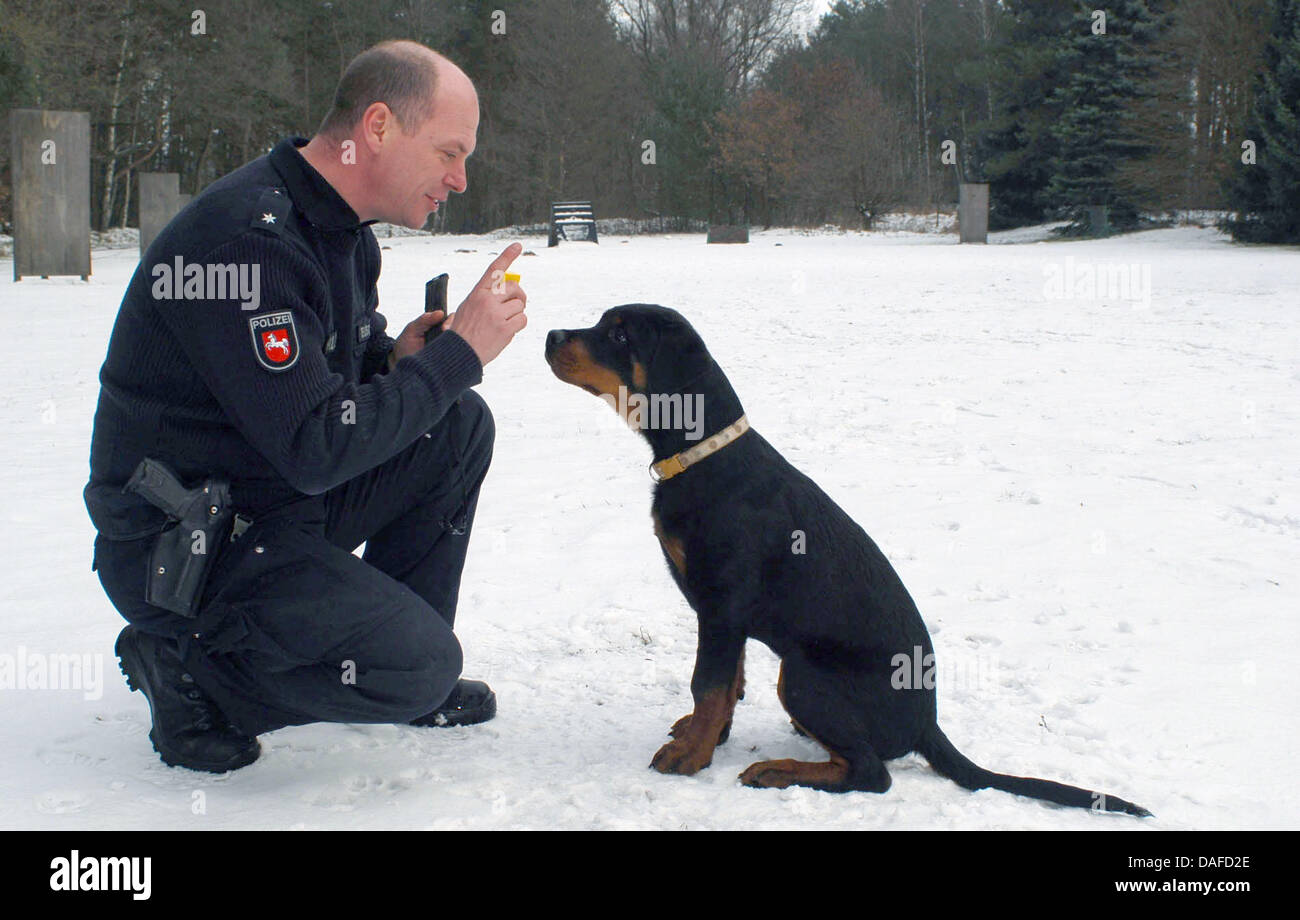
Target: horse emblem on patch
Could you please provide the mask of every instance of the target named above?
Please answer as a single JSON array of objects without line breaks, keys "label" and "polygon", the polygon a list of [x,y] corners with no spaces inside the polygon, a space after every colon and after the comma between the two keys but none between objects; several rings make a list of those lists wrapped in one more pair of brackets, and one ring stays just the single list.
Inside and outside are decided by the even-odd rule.
[{"label": "horse emblem on patch", "polygon": [[251,317],[248,321],[253,341],[254,351],[260,364],[270,371],[286,370],[295,364],[299,355],[299,346],[292,313],[288,310]]}]

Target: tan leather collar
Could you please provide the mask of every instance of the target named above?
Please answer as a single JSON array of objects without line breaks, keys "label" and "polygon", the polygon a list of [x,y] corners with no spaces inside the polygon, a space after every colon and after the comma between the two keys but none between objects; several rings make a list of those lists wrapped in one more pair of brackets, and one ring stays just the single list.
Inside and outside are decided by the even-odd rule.
[{"label": "tan leather collar", "polygon": [[707,457],[731,443],[750,429],[746,416],[742,414],[738,420],[695,446],[680,452],[664,460],[652,463],[649,468],[651,476],[656,482],[662,482],[677,475],[693,464]]}]

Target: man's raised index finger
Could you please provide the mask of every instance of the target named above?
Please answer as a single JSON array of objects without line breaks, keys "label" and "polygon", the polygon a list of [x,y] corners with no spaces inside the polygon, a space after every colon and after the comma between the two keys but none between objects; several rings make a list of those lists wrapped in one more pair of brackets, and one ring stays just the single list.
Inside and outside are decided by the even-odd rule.
[{"label": "man's raised index finger", "polygon": [[483,277],[482,281],[489,284],[493,282],[495,272],[504,272],[522,252],[522,244],[517,242],[511,244],[490,264]]}]

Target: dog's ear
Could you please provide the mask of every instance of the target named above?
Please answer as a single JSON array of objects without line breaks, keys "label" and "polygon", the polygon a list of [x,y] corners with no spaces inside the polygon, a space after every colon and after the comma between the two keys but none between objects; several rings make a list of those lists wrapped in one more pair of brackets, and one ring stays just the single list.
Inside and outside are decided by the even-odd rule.
[{"label": "dog's ear", "polygon": [[647,377],[646,388],[649,392],[660,393],[682,392],[685,388],[699,380],[712,366],[712,360],[700,336],[686,320],[678,316],[661,320],[654,324],[654,340],[646,364]]}]

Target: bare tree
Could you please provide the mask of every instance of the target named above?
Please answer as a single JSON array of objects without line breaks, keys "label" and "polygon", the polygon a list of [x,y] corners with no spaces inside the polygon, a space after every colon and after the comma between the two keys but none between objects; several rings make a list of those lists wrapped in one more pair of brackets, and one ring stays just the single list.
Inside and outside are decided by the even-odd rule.
[{"label": "bare tree", "polygon": [[812,87],[838,87],[838,91],[808,116],[806,144],[813,152],[806,161],[806,179],[800,184],[822,189],[823,202],[832,217],[840,222],[859,221],[862,229],[871,229],[876,218],[902,204],[908,192],[907,119],[888,104],[880,89],[869,84],[861,74],[842,64],[825,66],[811,80]]},{"label": "bare tree", "polygon": [[752,196],[757,193],[764,226],[771,226],[776,199],[786,193],[797,169],[801,132],[798,122],[799,107],[791,100],[772,92],[759,90],[746,100],[735,113],[722,113],[715,133],[719,163],[725,173],[736,176],[745,186],[745,222],[751,222]]},{"label": "bare tree", "polygon": [[1259,69],[1267,32],[1267,0],[1184,0],[1173,9],[1172,23],[1156,46],[1158,65],[1150,81],[1149,96],[1133,107],[1132,117],[1153,150],[1148,157],[1121,166],[1121,177],[1148,207],[1217,208],[1224,206],[1221,184],[1240,151],[1242,132],[1250,117],[1251,81]]},{"label": "bare tree", "polygon": [[612,0],[611,6],[626,37],[642,59],[649,62],[658,56],[671,56],[686,49],[706,49],[711,60],[725,75],[727,92],[743,92],[774,52],[793,36],[799,23],[811,8],[810,0]]},{"label": "bare tree", "polygon": [[500,112],[505,124],[499,136],[498,165],[493,181],[502,184],[501,192],[513,201],[513,212],[521,218],[544,219],[549,201],[567,198],[594,199],[598,208],[624,210],[632,204],[622,179],[626,161],[639,151],[628,134],[629,122],[636,120],[638,91],[634,78],[634,61],[619,43],[604,0],[536,0],[514,14],[511,26],[517,36],[526,37],[515,44],[512,82],[501,98]]}]

